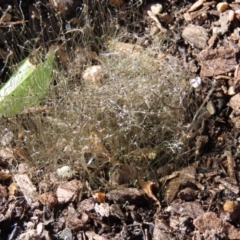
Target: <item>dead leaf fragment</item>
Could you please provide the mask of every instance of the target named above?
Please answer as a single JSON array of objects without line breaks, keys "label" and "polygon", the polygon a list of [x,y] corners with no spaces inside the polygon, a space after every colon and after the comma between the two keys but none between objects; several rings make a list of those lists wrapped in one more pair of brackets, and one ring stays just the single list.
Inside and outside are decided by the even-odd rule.
[{"label": "dead leaf fragment", "polygon": [[207,47],[208,35],[207,31],[203,27],[194,25],[192,24],[190,24],[186,27],[185,27],[182,33],[182,37],[191,44],[200,49],[203,49]]}]

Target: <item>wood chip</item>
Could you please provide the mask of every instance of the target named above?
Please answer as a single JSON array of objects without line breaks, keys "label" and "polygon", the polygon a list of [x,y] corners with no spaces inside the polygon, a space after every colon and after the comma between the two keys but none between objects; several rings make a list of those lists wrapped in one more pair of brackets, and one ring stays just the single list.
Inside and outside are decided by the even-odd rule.
[{"label": "wood chip", "polygon": [[231,23],[231,21],[229,21],[229,16],[232,15],[232,11],[234,13],[232,10],[228,10],[228,11],[221,13],[220,16],[221,29],[221,33],[224,34],[228,31]]},{"label": "wood chip", "polygon": [[203,3],[207,0],[200,0],[196,1],[189,9],[188,12],[191,12],[196,10],[203,5]]},{"label": "wood chip", "polygon": [[227,178],[222,178],[218,179],[218,182],[222,183],[225,187],[231,191],[236,194],[239,194],[239,187],[236,181],[236,180],[233,179],[229,177],[225,177]]},{"label": "wood chip", "polygon": [[231,97],[231,98],[227,105],[233,109],[236,114],[240,114],[240,93],[239,93],[235,95]]},{"label": "wood chip", "polygon": [[97,213],[102,217],[109,217],[110,213],[110,208],[108,203],[103,203],[97,204],[96,202],[94,209],[96,212]]},{"label": "wood chip", "polygon": [[124,203],[128,202],[131,204],[135,204],[139,206],[146,204],[148,201],[145,196],[144,192],[139,190],[136,188],[118,188],[107,193],[106,196],[107,199],[113,201],[120,203]]},{"label": "wood chip", "polygon": [[183,31],[182,33],[182,37],[191,44],[196,47],[200,49],[203,49],[207,47],[208,35],[207,31],[203,27],[194,25],[193,24],[189,24]]},{"label": "wood chip", "polygon": [[236,67],[234,74],[234,82],[233,84],[234,90],[236,93],[240,92],[240,66],[239,63]]},{"label": "wood chip", "polygon": [[78,204],[78,210],[81,211],[85,211],[89,212],[94,210],[95,202],[96,202],[94,198],[92,197],[87,199],[86,199],[82,201]]},{"label": "wood chip", "polygon": [[64,182],[60,183],[60,184],[57,189],[56,193],[57,199],[59,203],[66,203],[70,201],[74,201],[76,198],[79,191],[82,187],[82,183],[81,182],[76,180],[73,180],[69,182]]},{"label": "wood chip", "polygon": [[199,62],[201,66],[201,71],[200,73],[201,77],[209,77],[218,75],[226,73],[235,69],[236,64],[237,66],[236,58],[236,54],[234,50],[230,48],[221,47],[219,48],[214,50],[206,49],[200,52],[198,55]]},{"label": "wood chip", "polygon": [[173,201],[177,194],[179,190],[179,188],[181,184],[181,180],[178,176],[178,178],[172,179],[167,186],[165,193],[165,195],[164,200],[169,202]]},{"label": "wood chip", "polygon": [[172,240],[172,236],[171,233],[172,229],[166,221],[163,220],[165,219],[156,219],[155,221],[153,233],[153,239],[157,239]]},{"label": "wood chip", "polygon": [[36,189],[36,188],[31,181],[27,175],[28,174],[16,174],[15,173],[14,178],[17,184],[21,190],[27,202],[30,206],[35,202],[37,201],[37,197],[38,195]]},{"label": "wood chip", "polygon": [[179,200],[175,200],[174,203],[173,201],[169,207],[167,207],[167,211],[171,212],[172,215],[177,214],[178,214],[183,217],[189,217],[193,219],[194,219],[200,215],[204,213],[204,212],[203,208],[201,204],[195,201],[196,202],[186,202],[180,203]]}]

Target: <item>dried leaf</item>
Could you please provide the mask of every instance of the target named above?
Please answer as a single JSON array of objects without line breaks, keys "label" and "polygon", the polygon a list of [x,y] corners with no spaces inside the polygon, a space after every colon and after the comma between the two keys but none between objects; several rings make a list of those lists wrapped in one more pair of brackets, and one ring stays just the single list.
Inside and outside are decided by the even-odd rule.
[{"label": "dried leaf", "polygon": [[96,200],[97,199],[98,202],[100,203],[104,203],[105,201],[105,194],[101,192],[96,192],[98,193],[94,193],[93,196]]},{"label": "dried leaf", "polygon": [[147,195],[147,196],[155,201],[156,205],[158,205],[159,209],[161,208],[161,205],[159,201],[156,196],[155,196],[153,192],[153,188],[155,185],[155,183],[151,181],[148,181],[144,182],[140,182],[140,185],[142,189]]}]

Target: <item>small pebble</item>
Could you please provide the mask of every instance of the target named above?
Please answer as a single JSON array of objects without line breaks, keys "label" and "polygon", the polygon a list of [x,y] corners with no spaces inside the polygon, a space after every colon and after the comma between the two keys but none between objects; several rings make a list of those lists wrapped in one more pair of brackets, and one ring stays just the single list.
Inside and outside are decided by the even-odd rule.
[{"label": "small pebble", "polygon": [[198,88],[201,84],[201,78],[200,77],[196,77],[196,78],[190,80],[190,83],[193,88]]},{"label": "small pebble", "polygon": [[219,184],[218,188],[220,189],[218,190],[225,190],[226,189],[224,185],[223,184]]},{"label": "small pebble", "polygon": [[233,10],[229,10],[228,13],[228,21],[231,22],[233,21],[235,16],[235,12]]},{"label": "small pebble", "polygon": [[232,212],[235,206],[235,205],[234,201],[227,200],[223,206],[224,211],[227,212]]},{"label": "small pebble", "polygon": [[222,34],[222,30],[221,27],[213,27],[212,31],[213,35],[216,34],[217,35],[221,35]]},{"label": "small pebble", "polygon": [[226,2],[222,2],[218,4],[217,5],[216,9],[217,7],[217,11],[222,12],[224,12],[228,7],[228,3]]},{"label": "small pebble", "polygon": [[153,14],[156,15],[162,12],[163,11],[163,7],[162,4],[158,3],[154,3],[150,5],[150,9]]},{"label": "small pebble", "polygon": [[227,94],[231,96],[236,94],[234,90],[234,87],[232,86],[231,85],[228,89]]},{"label": "small pebble", "polygon": [[208,112],[212,115],[216,113],[216,109],[215,106],[212,101],[210,101],[208,102],[206,107]]}]

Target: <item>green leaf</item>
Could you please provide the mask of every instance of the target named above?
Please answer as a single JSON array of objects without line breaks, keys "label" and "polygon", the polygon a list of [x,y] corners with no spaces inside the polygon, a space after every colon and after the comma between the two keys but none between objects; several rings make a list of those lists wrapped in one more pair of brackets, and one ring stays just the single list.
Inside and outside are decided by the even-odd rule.
[{"label": "green leaf", "polygon": [[45,61],[37,65],[32,64],[29,58],[27,58],[20,63],[16,72],[12,75],[8,81],[0,90],[0,116],[6,116],[13,115],[17,114],[23,110],[24,108],[34,106],[39,104],[44,96],[47,92],[49,88],[51,81],[51,75],[53,67],[53,63],[55,54],[54,50],[51,50],[47,53]]}]

